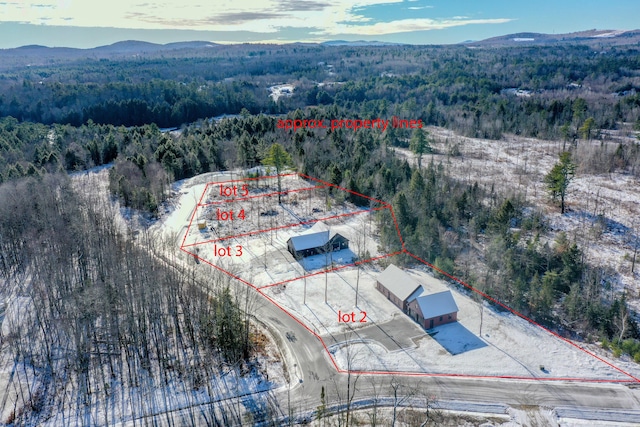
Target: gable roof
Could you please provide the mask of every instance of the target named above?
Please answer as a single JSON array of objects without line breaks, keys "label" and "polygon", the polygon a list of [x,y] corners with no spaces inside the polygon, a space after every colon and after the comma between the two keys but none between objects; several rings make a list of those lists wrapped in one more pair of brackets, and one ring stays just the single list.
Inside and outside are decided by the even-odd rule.
[{"label": "gable roof", "polygon": [[307,230],[300,234],[309,234],[317,232],[325,231],[329,231],[330,230],[328,226],[322,221],[317,221],[314,225]]},{"label": "gable roof", "polygon": [[303,234],[296,236],[294,236],[289,239],[292,243],[294,250],[298,251],[320,247],[323,247],[329,240],[329,231],[314,232],[316,233]]},{"label": "gable roof", "polygon": [[458,307],[450,290],[441,292],[417,297],[416,301],[424,319],[428,319],[441,316],[459,311]]},{"label": "gable roof", "polygon": [[379,275],[377,280],[380,283],[402,301],[407,300],[421,286],[416,282],[402,270],[395,265],[391,264]]},{"label": "gable roof", "polygon": [[421,296],[426,292],[421,284],[407,299],[407,302],[410,302],[417,298]]},{"label": "gable roof", "polygon": [[333,230],[322,221],[317,221],[312,227],[304,231],[300,234],[310,234],[319,232],[328,231],[330,240],[333,240],[336,236],[340,236],[346,240],[349,240],[347,238],[334,230]]}]

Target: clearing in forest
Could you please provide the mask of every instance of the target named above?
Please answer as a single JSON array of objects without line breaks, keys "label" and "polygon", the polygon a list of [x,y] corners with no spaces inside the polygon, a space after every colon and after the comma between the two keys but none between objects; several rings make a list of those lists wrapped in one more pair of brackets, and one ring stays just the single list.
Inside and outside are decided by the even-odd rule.
[{"label": "clearing in forest", "polygon": [[[632,363],[619,360],[614,365],[606,356],[555,334],[412,254],[405,249],[391,205],[301,174],[288,174],[207,183],[192,215],[180,248],[198,261],[217,268],[253,288],[296,320],[324,345],[328,357],[340,372],[588,381],[637,382],[640,369]],[[430,293],[450,290],[459,308],[458,321],[425,331],[376,289],[376,278],[389,263],[401,265],[411,258],[426,266],[406,271]],[[379,250],[384,228],[386,241],[396,241],[398,246],[389,252]],[[448,281],[439,280],[433,277],[434,272]],[[390,229],[396,239],[389,239]]]}]

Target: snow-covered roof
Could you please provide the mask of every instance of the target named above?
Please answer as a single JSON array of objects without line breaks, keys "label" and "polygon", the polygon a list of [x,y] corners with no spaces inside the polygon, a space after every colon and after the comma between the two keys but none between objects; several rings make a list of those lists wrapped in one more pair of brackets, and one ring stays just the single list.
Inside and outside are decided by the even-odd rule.
[{"label": "snow-covered roof", "polygon": [[329,231],[320,231],[318,232],[298,235],[290,238],[294,249],[298,251],[320,247],[323,247],[329,240]]},{"label": "snow-covered roof", "polygon": [[416,282],[402,270],[395,265],[391,264],[379,275],[377,280],[380,283],[402,301],[407,300],[421,286]]},{"label": "snow-covered roof", "polygon": [[428,319],[452,313],[459,311],[458,307],[450,290],[445,291],[433,294],[419,296],[416,300],[424,319]]},{"label": "snow-covered roof", "polygon": [[410,302],[419,297],[423,295],[425,291],[423,288],[423,286],[421,285],[408,297],[407,302]]},{"label": "snow-covered roof", "polygon": [[332,239],[338,234],[335,230],[331,230],[329,226],[328,226],[322,221],[318,221],[309,229],[300,234],[310,234],[324,231],[328,231],[330,233],[328,238]]},{"label": "snow-covered roof", "polygon": [[330,230],[328,226],[322,221],[318,221],[310,228],[301,233],[302,234],[310,234],[324,231],[328,231]]}]

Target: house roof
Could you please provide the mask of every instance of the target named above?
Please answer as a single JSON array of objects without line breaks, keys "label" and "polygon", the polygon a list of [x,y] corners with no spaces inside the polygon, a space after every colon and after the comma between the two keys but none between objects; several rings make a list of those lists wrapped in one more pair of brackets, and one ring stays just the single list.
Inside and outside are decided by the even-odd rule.
[{"label": "house roof", "polygon": [[325,245],[330,241],[339,236],[347,240],[345,237],[335,232],[331,232],[328,226],[321,221],[318,221],[314,226],[304,231],[299,236],[294,236],[289,239],[293,243],[294,250],[298,251],[326,246]]},{"label": "house roof", "polygon": [[417,297],[416,301],[424,319],[428,319],[453,313],[459,311],[458,307],[450,290],[441,292]]},{"label": "house roof", "polygon": [[343,236],[338,233],[334,230],[331,230],[329,226],[328,226],[322,221],[318,221],[310,228],[301,233],[302,234],[311,234],[324,231],[328,231],[329,233],[329,238],[333,240],[336,236],[340,236],[348,240]]},{"label": "house roof", "polygon": [[403,301],[407,300],[421,286],[416,282],[402,270],[395,265],[391,264],[379,275],[377,280],[380,283],[397,297]]},{"label": "house roof", "polygon": [[289,239],[292,243],[294,250],[298,251],[320,247],[323,247],[329,240],[329,231],[319,231],[319,232],[297,235],[299,236],[294,236]]},{"label": "house roof", "polygon": [[314,225],[307,230],[302,233],[303,234],[309,234],[324,231],[328,231],[331,229],[322,221],[317,221]]},{"label": "house roof", "polygon": [[425,291],[422,285],[421,285],[407,298],[407,302],[410,302],[419,297],[423,295]]}]

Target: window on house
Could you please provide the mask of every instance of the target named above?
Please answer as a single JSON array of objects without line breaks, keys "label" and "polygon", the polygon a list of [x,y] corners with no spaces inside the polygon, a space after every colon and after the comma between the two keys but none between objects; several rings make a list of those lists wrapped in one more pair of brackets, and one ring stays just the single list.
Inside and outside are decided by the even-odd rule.
[{"label": "window on house", "polygon": [[443,320],[443,316],[440,316],[439,320],[442,321]]}]

